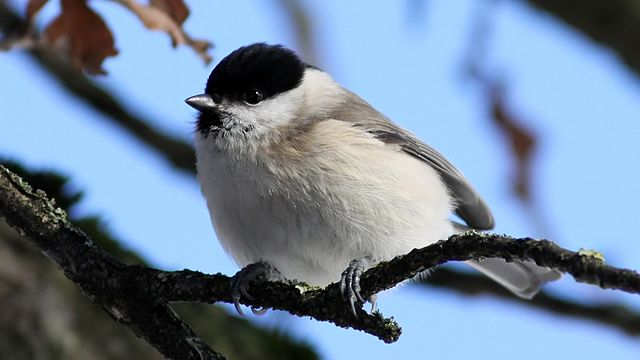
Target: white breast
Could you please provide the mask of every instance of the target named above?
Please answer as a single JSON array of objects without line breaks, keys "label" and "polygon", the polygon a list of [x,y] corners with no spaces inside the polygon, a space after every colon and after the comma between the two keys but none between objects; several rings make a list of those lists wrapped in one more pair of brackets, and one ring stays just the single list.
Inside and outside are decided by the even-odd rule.
[{"label": "white breast", "polygon": [[285,277],[298,279],[316,285],[324,285],[339,280],[340,274],[352,259],[369,257],[376,261],[388,260],[398,255],[448,237],[453,232],[448,219],[452,206],[447,190],[435,171],[423,162],[380,142],[343,122],[328,120],[315,126],[311,138],[316,140],[300,151],[275,153],[264,150],[237,153],[221,152],[198,134],[196,140],[198,175],[218,238],[227,252],[242,266],[259,261],[266,261],[278,268]]}]

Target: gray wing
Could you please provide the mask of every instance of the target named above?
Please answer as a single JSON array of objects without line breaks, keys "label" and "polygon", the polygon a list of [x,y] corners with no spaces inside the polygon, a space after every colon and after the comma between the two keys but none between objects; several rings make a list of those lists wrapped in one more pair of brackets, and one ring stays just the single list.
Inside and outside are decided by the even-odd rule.
[{"label": "gray wing", "polygon": [[351,122],[354,126],[370,133],[384,143],[396,145],[403,151],[425,162],[438,172],[454,199],[456,207],[454,212],[472,228],[482,230],[492,229],[494,225],[494,219],[490,210],[479,195],[459,171],[440,153],[420,140],[412,134],[396,125],[355,94],[348,92],[350,99],[344,103],[334,115],[333,118]]}]

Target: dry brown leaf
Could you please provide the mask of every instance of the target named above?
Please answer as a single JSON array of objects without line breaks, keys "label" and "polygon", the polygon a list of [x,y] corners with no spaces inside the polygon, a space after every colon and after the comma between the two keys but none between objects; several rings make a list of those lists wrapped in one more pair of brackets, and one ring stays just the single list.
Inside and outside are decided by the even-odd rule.
[{"label": "dry brown leaf", "polygon": [[[150,5],[143,5],[134,0],[116,0],[120,3],[133,12],[142,22],[148,29],[158,30],[166,32],[171,37],[173,47],[183,44],[192,48],[207,64],[211,61],[211,57],[207,51],[212,47],[211,43],[205,40],[193,39],[184,31],[180,25],[188,15],[188,10],[181,1],[173,1],[165,0],[161,2],[165,5],[158,7],[152,5],[160,1],[152,1]],[[164,11],[169,8],[168,12]],[[182,5],[182,10],[179,9]]]},{"label": "dry brown leaf", "polygon": [[134,0],[117,0],[129,9],[142,21],[143,25],[149,29],[156,30],[160,30],[168,33],[172,40],[172,44],[175,46],[179,44],[186,44],[186,40],[178,24],[168,15],[158,8],[149,5],[149,6],[140,4]]},{"label": "dry brown leaf", "polygon": [[171,17],[178,25],[182,26],[182,25],[189,15],[189,10],[182,0],[150,0],[150,5],[159,9]]},{"label": "dry brown leaf", "polygon": [[29,0],[26,7],[26,21],[30,24],[35,16],[39,11],[48,1],[49,0]]},{"label": "dry brown leaf", "polygon": [[86,0],[62,0],[61,14],[45,29],[45,38],[55,48],[66,53],[72,63],[90,73],[97,74],[105,74],[102,64],[106,57],[118,55],[114,45],[113,35],[102,18],[87,6]]}]

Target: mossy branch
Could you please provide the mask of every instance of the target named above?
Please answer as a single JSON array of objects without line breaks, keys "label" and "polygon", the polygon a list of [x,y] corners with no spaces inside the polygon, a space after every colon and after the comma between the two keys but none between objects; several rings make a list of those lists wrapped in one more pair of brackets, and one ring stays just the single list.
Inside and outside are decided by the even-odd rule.
[{"label": "mossy branch", "polygon": [[[230,278],[222,274],[210,275],[188,270],[168,272],[141,266],[130,266],[120,263],[93,243],[88,237],[69,222],[64,211],[56,208],[43,192],[32,190],[28,184],[0,165],[0,215],[10,225],[32,240],[84,293],[110,313],[114,319],[130,328],[169,358],[192,359],[219,359],[223,357],[203,343],[187,325],[180,321],[167,304],[178,301],[203,302],[231,302],[229,287]],[[470,232],[416,250],[368,270],[361,278],[362,293],[365,297],[390,288],[426,270],[447,262],[496,257],[512,260],[531,260],[542,266],[551,267],[572,275],[577,281],[636,294],[640,293],[640,276],[637,272],[608,266],[597,252],[580,251],[574,252],[562,248],[547,240],[517,239],[505,235],[485,234]],[[309,316],[321,321],[328,321],[342,327],[360,330],[373,335],[386,342],[395,342],[399,337],[402,329],[391,319],[386,319],[380,313],[368,314],[360,308],[357,319],[353,317],[341,297],[337,284],[333,284],[324,289],[312,288],[301,283],[254,283],[250,290],[255,300],[243,299],[242,304],[283,310],[299,316]]]},{"label": "mossy branch", "polygon": [[127,274],[135,270],[135,267],[122,264],[97,246],[85,234],[70,223],[64,211],[56,207],[43,191],[34,191],[27,183],[4,167],[0,165],[0,216],[12,227],[28,238],[64,272],[65,276],[77,285],[91,300],[100,305],[118,322],[125,325],[153,346],[168,359],[224,359],[224,357],[211,349],[165,304],[152,304],[149,300],[127,291],[145,285],[126,283]]}]

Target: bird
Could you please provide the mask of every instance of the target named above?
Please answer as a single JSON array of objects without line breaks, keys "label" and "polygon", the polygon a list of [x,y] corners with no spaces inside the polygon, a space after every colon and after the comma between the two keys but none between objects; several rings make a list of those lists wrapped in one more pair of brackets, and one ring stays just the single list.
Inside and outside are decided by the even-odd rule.
[{"label": "bird", "polygon": [[[494,218],[488,206],[466,178],[438,151],[392,121],[359,96],[343,87],[326,72],[305,62],[293,51],[281,45],[256,43],[241,47],[227,55],[215,66],[207,80],[204,93],[186,98],[186,103],[198,111],[194,134],[197,175],[217,237],[224,249],[242,269],[232,279],[230,287],[236,310],[243,314],[239,304],[242,296],[251,297],[247,287],[256,279],[276,280],[293,279],[317,286],[340,282],[345,301],[356,316],[356,306],[366,302],[360,294],[359,277],[369,267],[467,230],[489,230],[494,228]],[[530,262],[490,259],[466,262],[522,298],[532,298],[544,283],[560,278],[560,272]],[[370,300],[375,310],[375,296]]]}]

